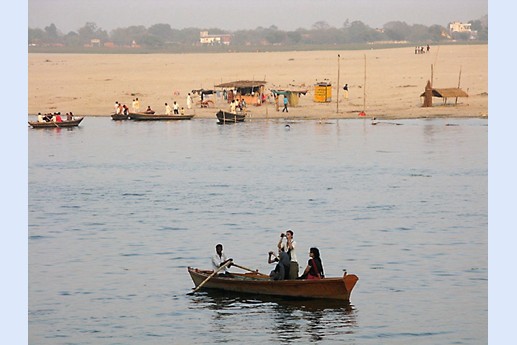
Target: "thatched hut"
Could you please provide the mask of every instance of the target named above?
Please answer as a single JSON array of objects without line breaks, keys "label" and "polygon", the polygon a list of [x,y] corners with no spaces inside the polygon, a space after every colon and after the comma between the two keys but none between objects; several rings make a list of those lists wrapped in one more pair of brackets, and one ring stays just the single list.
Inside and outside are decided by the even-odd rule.
[{"label": "thatched hut", "polygon": [[429,99],[429,96],[440,98],[444,99],[443,103],[446,104],[448,98],[455,98],[455,103],[457,103],[459,97],[468,97],[468,94],[460,88],[432,88],[429,90],[430,83],[428,81],[428,86],[426,86],[426,90],[419,96],[424,98],[423,106],[425,107],[432,106],[432,99]]},{"label": "thatched hut", "polygon": [[239,100],[244,99],[247,104],[260,105],[262,102],[262,96],[264,93],[265,86],[267,82],[266,81],[242,80],[238,80],[240,81],[235,81],[223,83],[214,86],[225,90],[227,95],[226,100],[230,103],[234,98]]}]

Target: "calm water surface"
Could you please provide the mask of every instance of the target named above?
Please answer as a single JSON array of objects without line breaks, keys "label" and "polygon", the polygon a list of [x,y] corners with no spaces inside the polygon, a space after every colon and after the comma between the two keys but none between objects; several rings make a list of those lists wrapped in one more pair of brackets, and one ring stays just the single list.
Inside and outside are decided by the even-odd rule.
[{"label": "calm water surface", "polygon": [[[173,122],[116,122],[108,118],[86,118],[78,129],[29,129],[29,344],[252,344],[305,343],[340,344],[484,344],[488,343],[487,174],[488,121],[483,119],[430,119],[396,121],[403,125],[383,124],[372,126],[368,120],[293,121],[287,130],[284,121],[260,121],[221,126],[214,119]],[[223,242],[226,254],[241,265],[268,272],[274,267],[267,264],[267,251],[274,250],[280,232],[290,228],[294,230],[299,260],[304,266],[309,246],[319,247],[327,276],[341,276],[343,269],[360,276],[348,308],[338,303],[307,302],[203,292],[187,296],[193,285],[186,268],[190,266],[207,268],[216,243]]]}]

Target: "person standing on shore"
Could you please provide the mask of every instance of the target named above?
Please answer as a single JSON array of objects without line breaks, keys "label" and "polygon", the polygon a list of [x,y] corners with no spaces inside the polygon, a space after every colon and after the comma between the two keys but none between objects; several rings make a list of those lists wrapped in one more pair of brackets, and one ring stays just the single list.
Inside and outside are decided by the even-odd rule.
[{"label": "person standing on shore", "polygon": [[167,115],[171,115],[172,113],[172,109],[168,103],[165,103],[165,114]]},{"label": "person standing on shore", "polygon": [[179,107],[176,101],[174,101],[173,106],[174,115],[175,114],[179,114]]},{"label": "person standing on shore", "polygon": [[187,101],[187,109],[191,109],[192,107],[192,98],[190,93],[188,93],[186,103]]},{"label": "person standing on shore", "polygon": [[283,101],[284,107],[282,111],[282,112],[286,111],[284,112],[288,112],[288,107],[287,109],[288,104],[288,100],[286,95],[283,96]]},{"label": "person standing on shore", "polygon": [[344,97],[346,101],[348,101],[349,95],[349,93],[348,84],[345,84],[343,88],[344,92]]}]

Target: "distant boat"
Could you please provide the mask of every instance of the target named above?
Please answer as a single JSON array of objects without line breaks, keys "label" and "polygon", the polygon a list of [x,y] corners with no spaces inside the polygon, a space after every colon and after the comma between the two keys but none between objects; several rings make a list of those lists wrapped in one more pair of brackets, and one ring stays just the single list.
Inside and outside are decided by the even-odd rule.
[{"label": "distant boat", "polygon": [[85,117],[80,117],[73,120],[68,120],[60,122],[54,122],[52,121],[48,122],[28,121],[28,124],[33,128],[60,128],[77,127],[81,122],[84,118]]},{"label": "distant boat", "polygon": [[111,117],[114,120],[129,120],[132,116],[133,115],[140,115],[138,114],[147,115],[154,115],[155,113],[155,111],[151,110],[150,111],[131,113],[126,114],[128,115],[122,114],[112,114]]},{"label": "distant boat", "polygon": [[245,113],[233,113],[221,110],[219,110],[216,114],[219,123],[232,123],[243,122],[245,119]]},{"label": "distant boat", "polygon": [[112,114],[111,116],[112,120],[127,120],[129,119],[129,115],[119,114]]},{"label": "distant boat", "polygon": [[172,115],[160,114],[156,114],[136,113],[130,113],[128,117],[132,120],[141,121],[157,121],[180,120],[190,120],[195,116],[193,115],[182,115],[176,114]]},{"label": "distant boat", "polygon": [[203,288],[229,291],[239,293],[248,293],[256,295],[264,295],[306,299],[319,299],[340,300],[349,302],[352,290],[359,278],[356,275],[344,273],[343,277],[315,279],[273,280],[267,275],[256,272],[252,272],[241,274],[232,272],[230,276],[215,276],[207,280],[214,271],[208,270],[201,270],[196,268],[188,267],[188,272],[196,287],[200,286],[204,282]]}]

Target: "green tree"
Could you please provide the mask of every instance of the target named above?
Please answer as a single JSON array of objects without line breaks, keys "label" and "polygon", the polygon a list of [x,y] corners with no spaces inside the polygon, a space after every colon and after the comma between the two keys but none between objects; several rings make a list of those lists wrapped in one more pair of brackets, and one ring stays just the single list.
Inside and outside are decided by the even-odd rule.
[{"label": "green tree", "polygon": [[99,28],[98,28],[96,24],[92,22],[87,22],[84,27],[83,27],[79,29],[78,30],[79,39],[82,44],[89,44],[92,39],[99,39],[102,41],[106,41],[108,40],[108,36],[107,32]]}]

